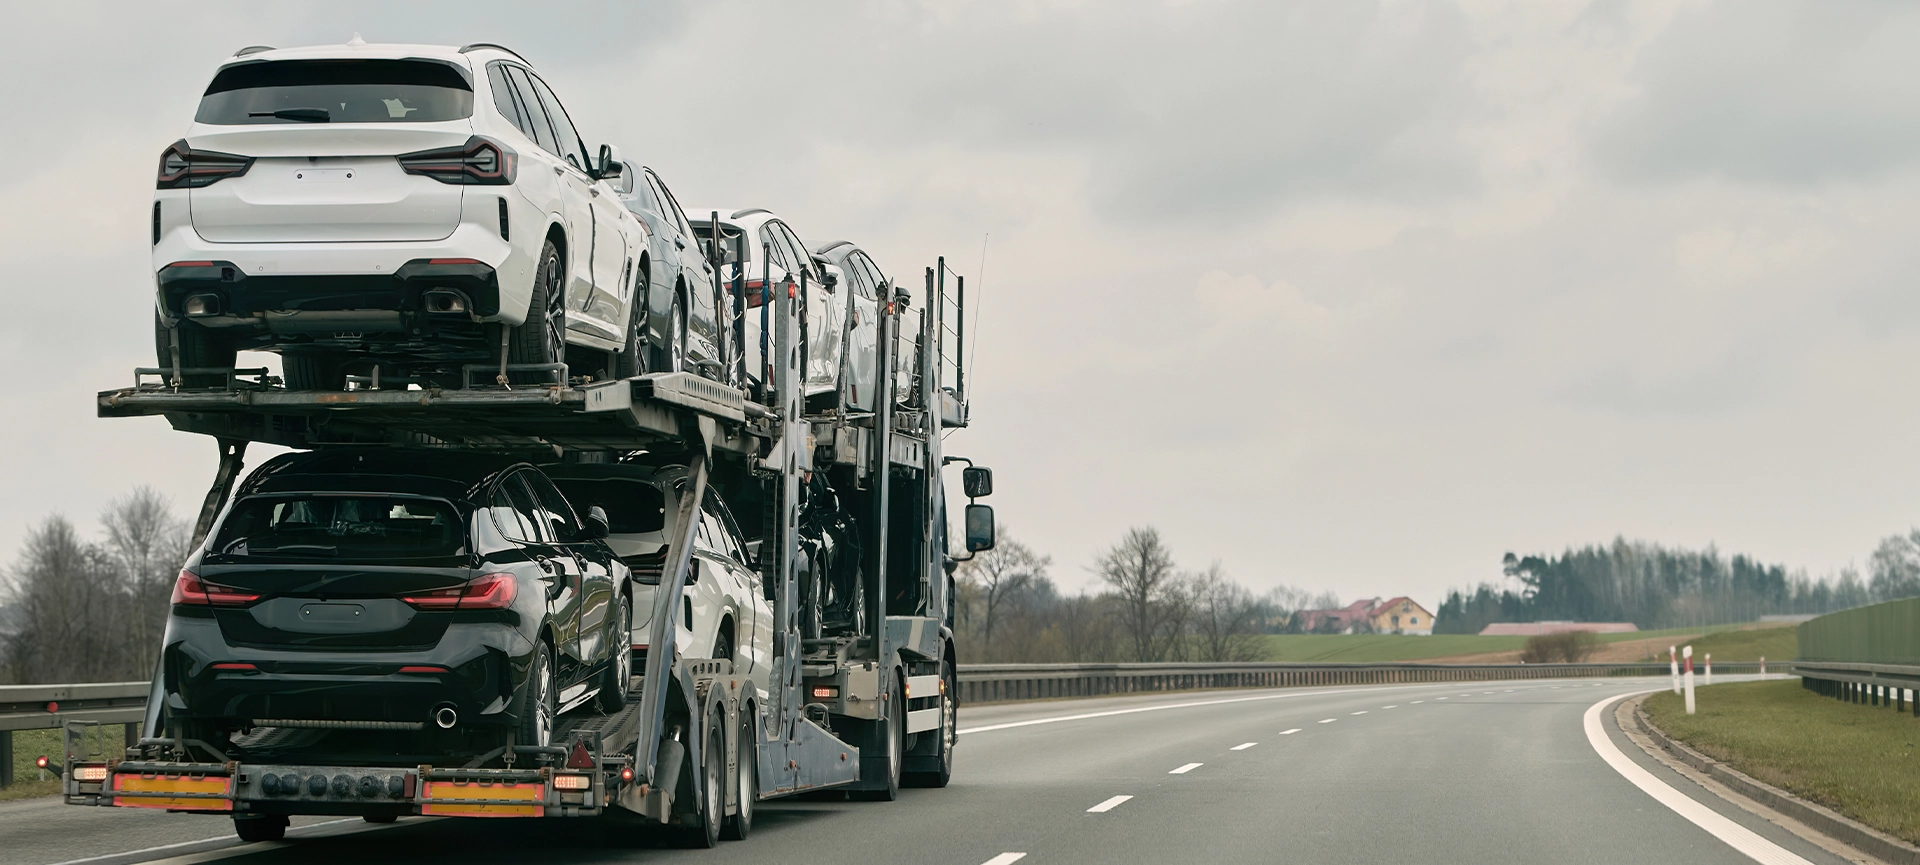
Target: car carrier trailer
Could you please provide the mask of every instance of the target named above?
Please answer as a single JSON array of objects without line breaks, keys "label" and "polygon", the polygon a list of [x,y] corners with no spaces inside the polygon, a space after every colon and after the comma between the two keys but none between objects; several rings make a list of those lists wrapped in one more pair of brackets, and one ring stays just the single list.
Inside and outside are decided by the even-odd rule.
[{"label": "car carrier trailer", "polygon": [[[84,725],[69,724],[63,785],[68,804],[231,814],[242,838],[279,838],[290,814],[360,815],[377,822],[402,816],[575,817],[624,810],[651,822],[691,828],[697,843],[710,844],[723,825],[736,837],[748,830],[754,801],[835,787],[889,800],[901,782],[944,787],[952,768],[958,695],[943,467],[966,460],[942,455],[943,432],[968,421],[961,350],[964,285],[942,262],[926,271],[926,305],[918,333],[900,333],[898,310],[911,301],[907,292],[888,285],[881,302],[877,381],[886,383],[873,411],[804,413],[802,335],[807,276],[760,309],[773,343],[773,383],[757,401],[741,388],[685,373],[658,373],[611,381],[571,379],[565,366],[468,368],[466,388],[448,389],[379,381],[378,371],[339,391],[286,391],[262,369],[183,369],[179,364],[136,370],[135,385],[98,394],[100,417],[164,416],[176,430],[213,437],[221,458],[195,527],[194,545],[202,543],[233,492],[249,442],[303,449],[377,445],[474,449],[595,463],[642,451],[683,461],[690,471],[646,633],[631,640],[638,662],[625,708],[608,715],[589,708],[560,716],[549,746],[507,744],[448,765],[327,762],[326,728],[254,728],[227,750],[186,738],[169,720],[162,677],[153,680],[142,737],[117,757],[87,752]],[[757,502],[757,514],[741,513],[774,608],[772,685],[764,694],[734,673],[731,661],[683,658],[673,645],[702,497],[710,483],[736,502]],[[802,636],[801,572],[813,564],[801,531],[811,493],[826,483],[858,532],[860,589],[874,613],[850,633]],[[991,547],[991,510],[968,504],[968,550]],[[967,465],[968,498],[991,493],[991,474]],[[508,372],[548,374],[548,385],[508,385]],[[183,389],[185,375],[225,380],[220,387]],[[909,387],[895,388],[896,351],[912,373]],[[739,741],[745,718],[754,741]]]}]

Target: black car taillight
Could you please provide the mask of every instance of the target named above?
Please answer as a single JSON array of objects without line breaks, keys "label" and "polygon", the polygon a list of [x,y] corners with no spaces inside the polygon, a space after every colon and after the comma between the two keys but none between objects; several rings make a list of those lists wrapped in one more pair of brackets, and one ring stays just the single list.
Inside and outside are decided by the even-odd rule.
[{"label": "black car taillight", "polygon": [[243,606],[258,600],[260,595],[204,582],[192,571],[182,570],[178,577],[170,599],[170,604],[181,605],[222,606]]},{"label": "black car taillight", "polygon": [[184,139],[169,146],[162,154],[158,168],[156,189],[203,187],[222,179],[244,175],[252,164],[254,158],[232,154],[211,151],[193,150]]},{"label": "black car taillight", "polygon": [[475,135],[462,146],[407,153],[396,157],[405,173],[432,177],[448,184],[509,185],[515,181],[518,154],[505,144],[491,138]]}]

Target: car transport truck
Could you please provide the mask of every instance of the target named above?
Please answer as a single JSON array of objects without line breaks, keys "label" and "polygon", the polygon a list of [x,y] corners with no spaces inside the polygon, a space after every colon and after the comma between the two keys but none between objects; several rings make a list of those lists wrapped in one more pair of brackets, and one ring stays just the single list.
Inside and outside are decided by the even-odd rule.
[{"label": "car transport truck", "polygon": [[[163,416],[177,430],[214,438],[220,461],[195,527],[196,548],[221,530],[251,442],[310,451],[377,448],[476,451],[542,465],[632,464],[670,468],[678,494],[653,571],[635,570],[621,589],[631,602],[634,582],[658,580],[632,615],[624,692],[559,713],[545,742],[468,736],[430,761],[377,744],[396,731],[456,730],[466,720],[448,711],[382,723],[344,718],[249,718],[231,738],[205,742],[183,720],[191,714],[163,663],[152,684],[140,737],[121,754],[90,753],[84,724],[69,725],[63,775],[65,801],[74,805],[160,809],[230,816],[243,840],[279,839],[293,814],[357,815],[378,823],[404,816],[558,818],[621,814],[684,832],[695,847],[748,833],[757,801],[834,788],[863,798],[893,799],[901,785],[944,787],[954,767],[957,697],[952,571],[959,560],[993,546],[992,510],[972,500],[992,493],[991,472],[943,451],[945,432],[968,423],[962,348],[965,284],[942,261],[927,270],[918,332],[900,332],[911,292],[884,285],[874,380],[888,390],[863,411],[844,402],[809,416],[804,391],[804,309],[812,284],[804,271],[777,288],[760,311],[770,335],[773,386],[748,390],[686,372],[655,372],[604,381],[574,374],[563,364],[515,364],[508,355],[465,367],[458,385],[371,370],[336,390],[291,390],[264,369],[163,365],[136,370],[134,385],[98,393],[100,417]],[[734,656],[763,659],[764,675],[746,676],[731,658],[697,657],[683,650],[678,624],[692,625],[687,584],[701,578],[696,548],[709,487],[724,496],[773,620],[733,632]],[[949,552],[946,476],[957,462],[966,495],[964,553]],[[302,671],[240,664],[222,674],[273,677],[298,690]],[[860,601],[825,628],[820,607],[833,588]],[[376,664],[356,671],[387,688],[401,672]],[[715,238],[709,254],[748,258]],[[737,276],[728,291],[741,311],[744,285]]]}]

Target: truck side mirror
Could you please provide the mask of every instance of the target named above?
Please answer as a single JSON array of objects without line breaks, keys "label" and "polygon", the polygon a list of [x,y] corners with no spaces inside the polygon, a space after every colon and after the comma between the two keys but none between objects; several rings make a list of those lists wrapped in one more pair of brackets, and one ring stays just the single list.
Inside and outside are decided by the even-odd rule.
[{"label": "truck side mirror", "polygon": [[605,511],[601,506],[596,505],[589,508],[586,517],[588,539],[604,539],[610,535],[610,525],[608,517]]},{"label": "truck side mirror", "polygon": [[990,505],[968,504],[965,510],[965,536],[966,548],[971,553],[990,550],[995,546],[995,530],[993,510]]},{"label": "truck side mirror", "polygon": [[970,498],[986,497],[991,495],[993,491],[992,469],[986,467],[970,466],[963,469],[962,477],[964,493]]}]

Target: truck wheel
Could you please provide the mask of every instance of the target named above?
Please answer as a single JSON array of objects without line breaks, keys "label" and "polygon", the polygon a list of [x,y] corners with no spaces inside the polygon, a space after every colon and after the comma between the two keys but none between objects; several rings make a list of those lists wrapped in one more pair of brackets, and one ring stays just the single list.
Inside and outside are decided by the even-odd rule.
[{"label": "truck wheel", "polygon": [[902,776],[902,765],[904,758],[905,702],[901,695],[899,683],[893,682],[887,687],[887,719],[874,722],[874,738],[884,751],[886,758],[881,772],[885,777],[864,779],[884,783],[883,788],[860,791],[860,798],[870,801],[892,801],[897,798]]},{"label": "truck wheel", "polygon": [[[565,354],[566,317],[564,271],[557,249],[549,239],[545,244],[530,296],[526,321],[511,332],[508,344],[508,361],[517,364],[550,364],[562,362]],[[514,384],[543,384],[552,382],[552,376],[542,372],[509,373],[509,381]]]},{"label": "truck wheel", "polygon": [[601,683],[598,700],[603,712],[612,713],[621,710],[627,703],[627,692],[630,681],[632,665],[631,632],[631,603],[624,594],[618,598],[612,631],[609,636],[613,650]]},{"label": "truck wheel", "polygon": [[243,815],[235,814],[233,820],[236,835],[243,841],[249,843],[282,840],[289,823],[288,818],[280,815]]},{"label": "truck wheel", "polygon": [[[181,320],[175,329],[168,328],[156,309],[154,316],[157,367],[167,371],[162,375],[170,376],[173,365],[173,332],[177,328],[180,353],[179,361],[182,368],[200,367],[233,368],[236,358],[236,350],[223,335],[191,321]],[[193,388],[221,387],[225,386],[225,377],[220,375],[183,375],[182,386]]]},{"label": "truck wheel", "polygon": [[515,737],[515,744],[545,746],[551,743],[556,698],[551,650],[543,643],[537,643],[532,668],[522,688],[520,703],[521,711]]},{"label": "truck wheel", "polygon": [[957,682],[954,675],[952,660],[942,662],[942,676],[943,692],[940,699],[942,714],[937,770],[913,773],[906,776],[907,785],[915,787],[944,788],[949,783],[954,762],[954,749],[957,742]]},{"label": "truck wheel", "polygon": [[300,391],[337,391],[345,389],[346,365],[335,357],[319,353],[283,353],[281,357],[284,383],[289,390]]},{"label": "truck wheel", "polygon": [[737,762],[736,813],[728,817],[723,828],[723,837],[729,840],[744,840],[750,833],[758,790],[756,740],[753,719],[743,705],[741,724],[735,746],[737,750]]},{"label": "truck wheel", "polygon": [[723,711],[716,707],[708,712],[711,716],[702,756],[703,788],[700,793],[696,825],[688,830],[688,845],[700,850],[717,846],[724,816],[725,785]]}]

